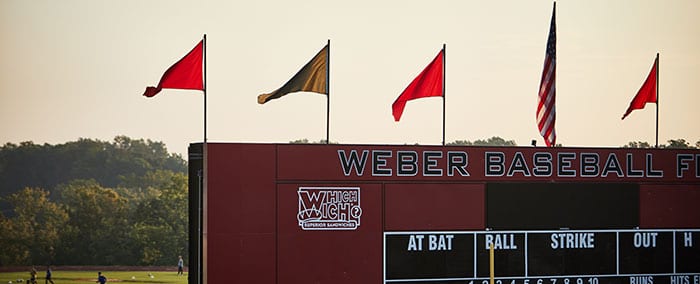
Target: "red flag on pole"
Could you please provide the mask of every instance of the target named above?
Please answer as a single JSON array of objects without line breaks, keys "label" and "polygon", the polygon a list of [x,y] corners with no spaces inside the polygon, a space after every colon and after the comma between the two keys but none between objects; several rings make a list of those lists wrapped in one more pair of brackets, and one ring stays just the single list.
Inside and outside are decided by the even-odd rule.
[{"label": "red flag on pole", "polygon": [[645,81],[631,102],[628,108],[625,113],[622,117],[623,121],[626,116],[628,116],[634,109],[643,109],[647,103],[657,103],[657,75],[658,57],[657,57],[650,72]]},{"label": "red flag on pole", "polygon": [[406,102],[410,100],[426,97],[439,97],[443,96],[443,64],[444,48],[433,60],[408,86],[395,101],[392,105],[392,113],[396,121],[399,121],[403,112]]},{"label": "red flag on pole", "polygon": [[159,93],[164,88],[181,89],[204,90],[203,83],[203,39],[186,55],[168,69],[163,75],[157,87],[148,86],[143,95],[147,97],[152,97]]},{"label": "red flag on pole", "polygon": [[555,86],[556,70],[556,35],[555,12],[556,2],[554,5],[547,44],[545,60],[538,97],[538,104],[536,116],[539,130],[547,146],[550,147],[554,146],[556,142],[555,121],[556,116],[555,105],[555,100],[556,90]]}]

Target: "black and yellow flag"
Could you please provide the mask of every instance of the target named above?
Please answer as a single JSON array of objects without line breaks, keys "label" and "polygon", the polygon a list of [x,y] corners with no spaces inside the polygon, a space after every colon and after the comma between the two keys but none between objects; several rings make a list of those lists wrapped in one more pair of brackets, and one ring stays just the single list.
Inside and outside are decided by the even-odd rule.
[{"label": "black and yellow flag", "polygon": [[323,49],[318,52],[311,61],[310,61],[300,70],[286,83],[280,88],[271,93],[258,95],[257,100],[259,104],[263,104],[273,99],[276,99],[290,93],[304,91],[324,94],[328,95],[327,86],[328,79],[327,77],[328,55],[329,47],[327,44]]}]

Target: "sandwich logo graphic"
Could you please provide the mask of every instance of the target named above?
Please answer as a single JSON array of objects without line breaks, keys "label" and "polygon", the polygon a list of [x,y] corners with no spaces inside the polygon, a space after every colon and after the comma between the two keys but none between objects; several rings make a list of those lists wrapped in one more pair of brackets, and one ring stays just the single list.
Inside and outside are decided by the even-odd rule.
[{"label": "sandwich logo graphic", "polygon": [[298,209],[297,218],[299,226],[304,230],[356,230],[360,225],[360,218],[362,214],[362,210],[360,206],[360,187],[300,187],[297,192],[298,194]]}]

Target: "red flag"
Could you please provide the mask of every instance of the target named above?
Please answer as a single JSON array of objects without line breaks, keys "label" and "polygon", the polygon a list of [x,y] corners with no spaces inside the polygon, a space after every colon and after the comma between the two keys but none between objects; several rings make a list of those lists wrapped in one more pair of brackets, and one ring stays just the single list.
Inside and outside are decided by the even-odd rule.
[{"label": "red flag", "polygon": [[443,48],[435,58],[410,84],[395,101],[392,105],[392,111],[395,121],[399,121],[403,112],[406,102],[410,100],[426,97],[430,97],[443,96],[443,66],[444,50]]},{"label": "red flag", "polygon": [[650,72],[648,76],[636,95],[631,102],[628,108],[622,118],[623,119],[630,114],[633,110],[638,109],[643,109],[647,103],[657,103],[657,75],[658,57],[657,57]]},{"label": "red flag", "polygon": [[191,50],[191,51],[167,70],[163,75],[157,87],[148,86],[143,95],[147,97],[152,97],[159,93],[163,88],[182,89],[203,90],[203,74],[202,70],[203,54],[203,40]]},{"label": "red flag", "polygon": [[545,60],[538,97],[538,104],[536,116],[539,130],[547,146],[550,147],[554,146],[556,142],[555,121],[556,116],[555,105],[555,98],[556,90],[555,86],[556,70],[556,35],[555,12],[555,7],[554,5],[550,26],[547,44]]}]

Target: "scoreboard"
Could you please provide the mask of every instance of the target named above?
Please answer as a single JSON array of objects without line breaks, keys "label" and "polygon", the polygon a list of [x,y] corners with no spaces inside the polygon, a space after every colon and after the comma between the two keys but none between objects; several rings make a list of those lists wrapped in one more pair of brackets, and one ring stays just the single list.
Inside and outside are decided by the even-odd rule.
[{"label": "scoreboard", "polygon": [[617,283],[640,284],[700,284],[700,149],[541,148],[535,147],[494,147],[209,143],[205,152],[201,143],[190,145],[190,283],[285,283],[444,283],[485,284],[489,282],[489,246],[494,246],[495,279],[497,284],[596,284]]},{"label": "scoreboard", "polygon": [[700,246],[696,244],[700,237],[700,230],[650,230],[634,229],[626,230],[487,231],[466,232],[462,231],[384,232],[384,283],[489,283],[489,248],[492,243],[495,250],[494,263],[497,283],[582,284],[611,283],[698,283],[700,279]]}]

